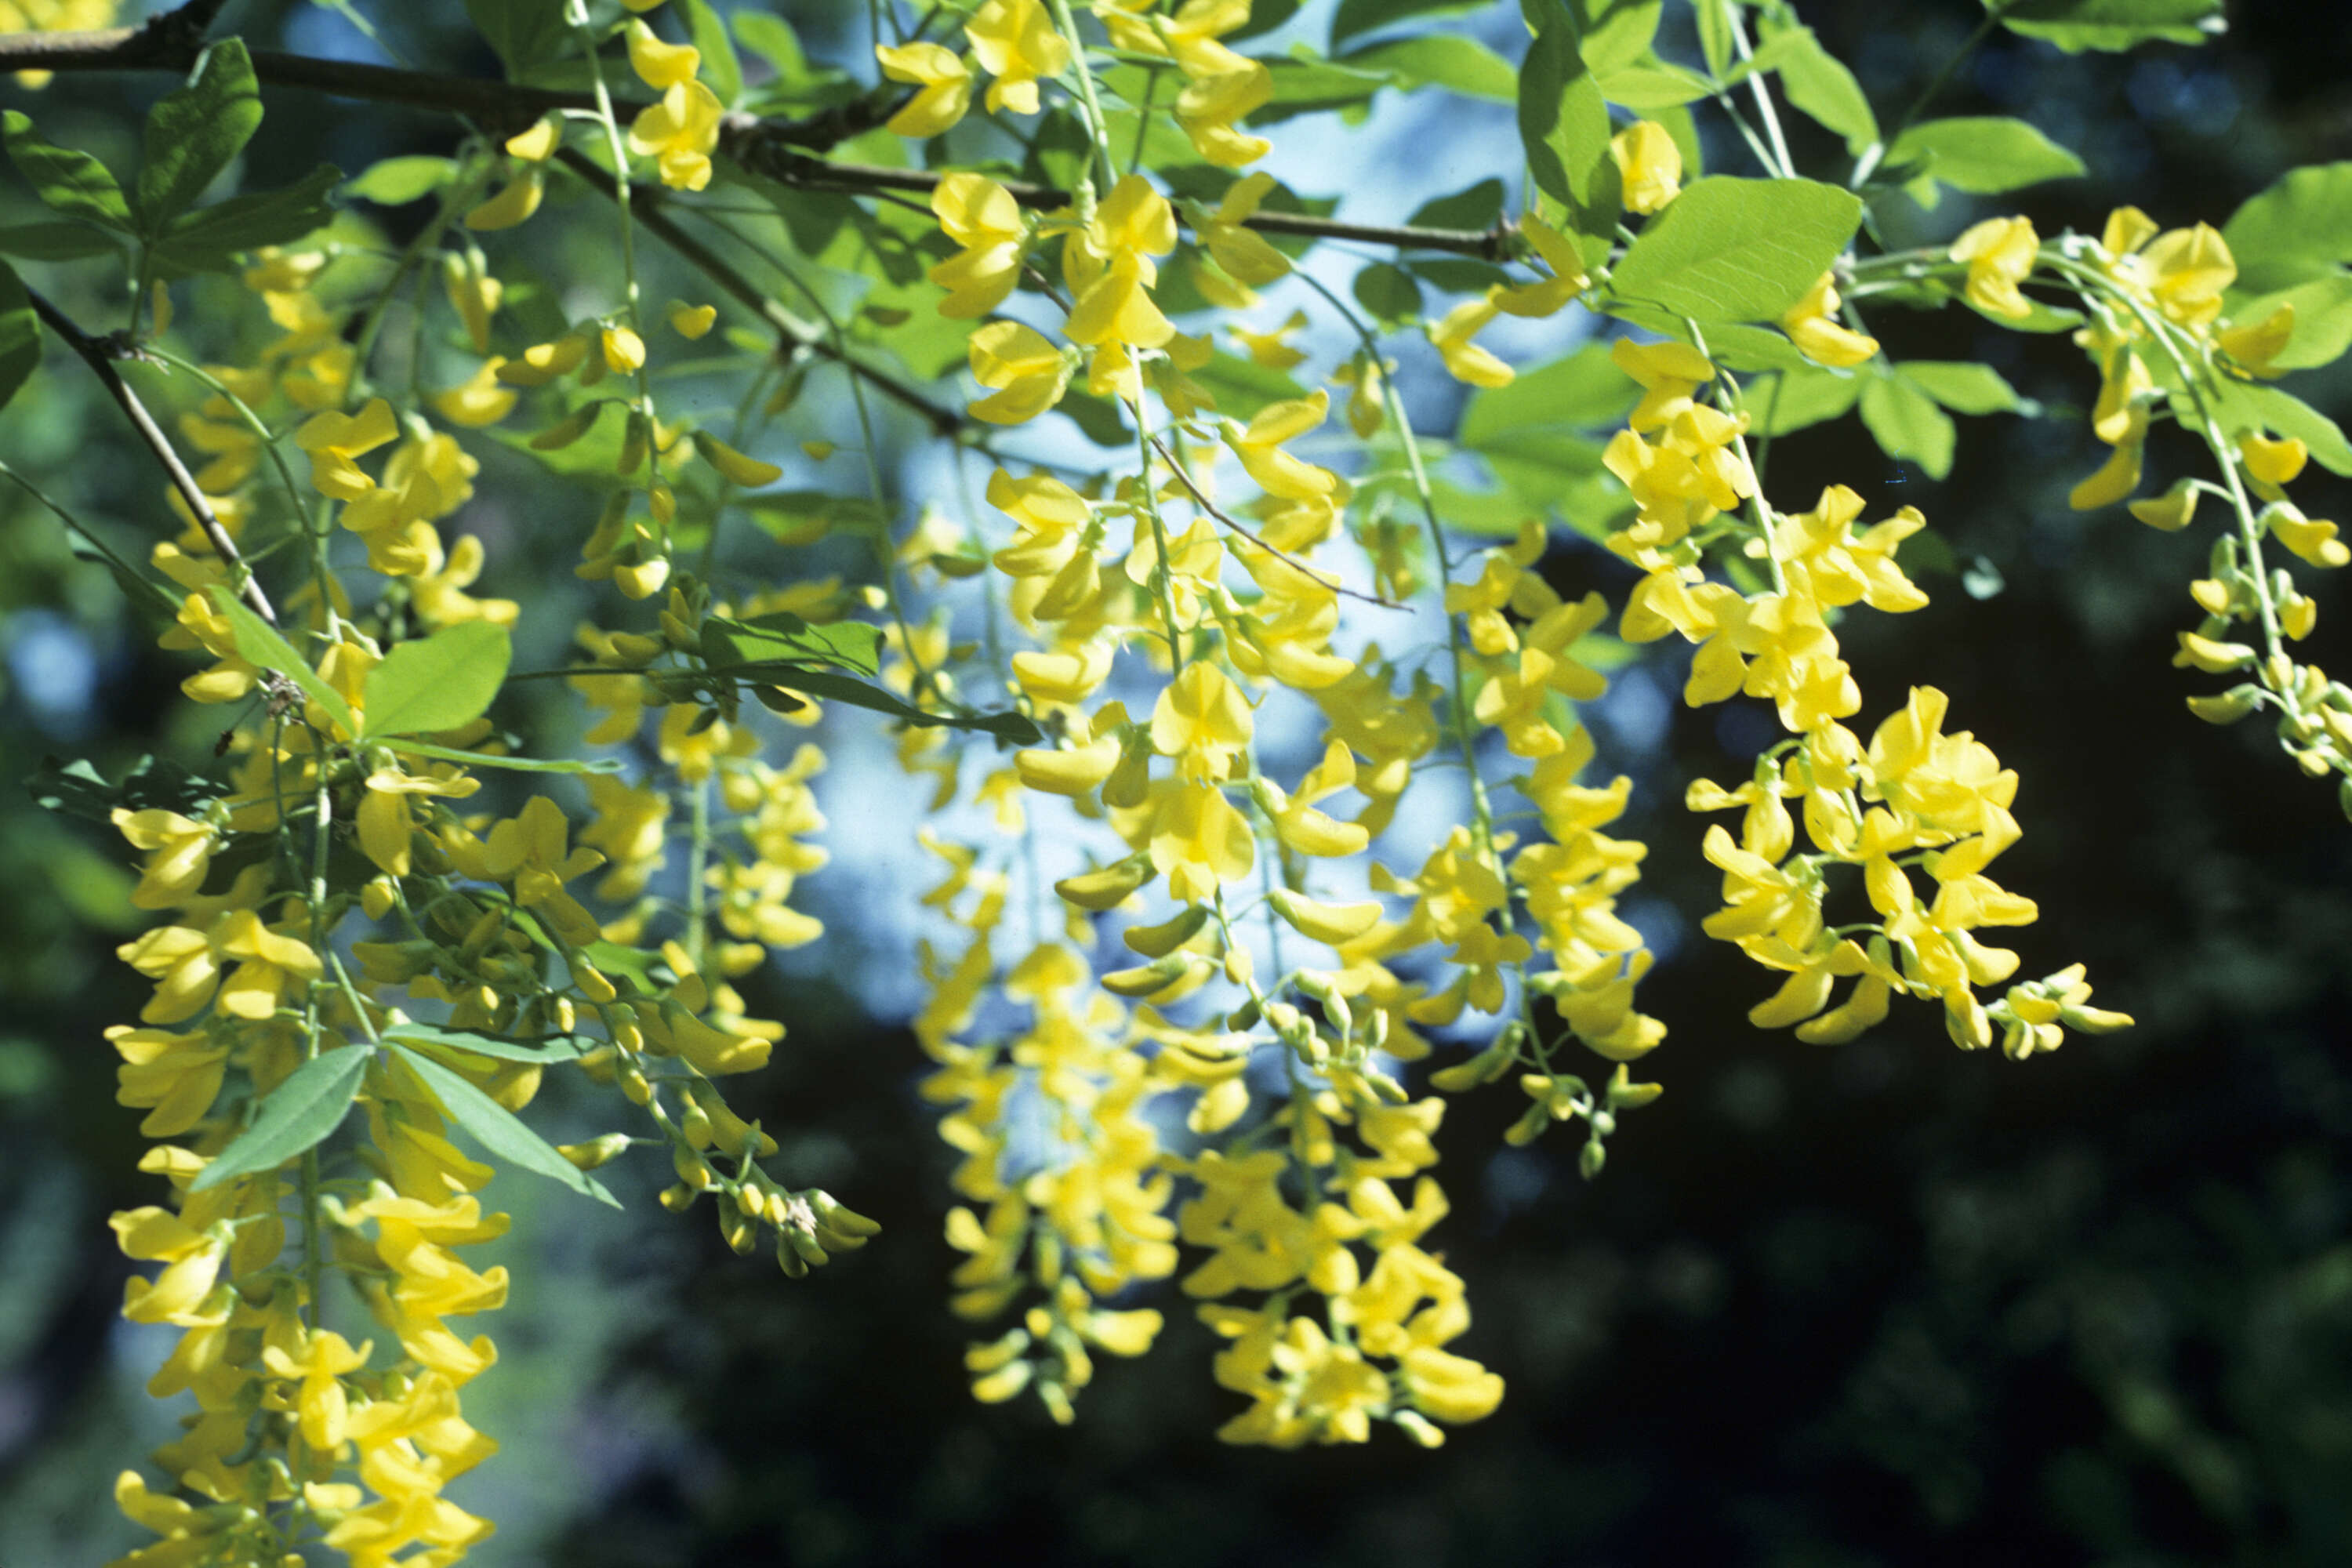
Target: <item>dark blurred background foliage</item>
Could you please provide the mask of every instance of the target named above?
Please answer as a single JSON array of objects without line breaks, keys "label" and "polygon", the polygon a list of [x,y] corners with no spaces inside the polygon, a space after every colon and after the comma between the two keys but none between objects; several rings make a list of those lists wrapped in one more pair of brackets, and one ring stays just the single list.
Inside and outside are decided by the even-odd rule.
[{"label": "dark blurred background foliage", "polygon": [[[1870,323],[1898,357],[1986,358],[2060,419],[1968,421],[1948,481],[1889,468],[1851,420],[1777,443],[1770,485],[1784,505],[1843,479],[1881,510],[1910,501],[2007,586],[1980,602],[1941,576],[1925,613],[1853,625],[1849,650],[1875,710],[1929,680],[2023,778],[2012,883],[2041,900],[2024,973],[2077,957],[2139,1027],[2023,1064],[1958,1054],[1916,1008],[1853,1046],[1818,1050],[1747,1026],[1759,977],[1695,928],[1714,890],[1679,795],[1691,776],[1736,776],[1762,731],[1736,712],[1676,710],[1663,746],[1620,735],[1613,763],[1635,773],[1651,921],[1686,912],[1645,994],[1674,1032],[1654,1063],[1668,1096],[1630,1125],[1599,1184],[1575,1177],[1572,1142],[1503,1151],[1508,1095],[1456,1101],[1443,1137],[1456,1210],[1442,1243],[1477,1313],[1463,1348],[1510,1379],[1502,1412],[1427,1455],[1393,1442],[1290,1455],[1220,1448],[1208,1337],[1179,1303],[1153,1355],[1108,1366],[1066,1431],[1028,1405],[981,1408],[966,1395],[961,1327],[945,1312],[944,1171],[911,1037],[822,974],[770,978],[752,1004],[794,1031],[742,1109],[787,1131],[783,1169],[835,1189],[888,1226],[881,1243],[799,1285],[727,1252],[705,1220],[665,1215],[639,1185],[625,1220],[591,1225],[524,1192],[500,1194],[530,1237],[483,1426],[509,1443],[468,1501],[509,1526],[476,1560],[637,1568],[769,1563],[1753,1563],[1785,1568],[1958,1563],[2343,1564],[2352,1552],[2352,826],[2261,736],[2196,724],[2168,657],[2206,542],[2064,509],[2064,489],[2098,460],[2079,416],[2092,377],[2065,340],[1882,311]],[[111,775],[147,751],[201,764],[212,736],[173,689],[182,671],[38,510],[9,495],[0,510],[0,1559],[91,1562],[117,1542],[102,1495],[163,1432],[138,1387],[156,1350],[115,1320],[124,1270],[102,1215],[151,1196],[100,1030],[133,1012],[138,987],[110,951],[136,923],[121,845],[36,809],[19,783],[45,752],[90,754]],[[2046,234],[2132,201],[2167,225],[2215,221],[2293,164],[2352,158],[2352,31],[2335,5],[2232,0],[2230,33],[2208,47],[2081,57],[1998,37],[1957,77],[1937,110],[2019,114],[2083,152],[2093,172],[2017,203]],[[27,473],[65,473],[88,516],[146,517],[156,489],[89,384],[55,364],[2,425],[7,460]],[[1978,19],[1974,0],[1811,0],[1801,10],[1884,108],[1907,102]],[[254,182],[446,144],[432,120],[278,93],[250,163]],[[40,103],[51,136],[112,151],[159,82],[60,80]],[[573,542],[509,524],[493,543],[491,592],[539,594]],[[396,19],[418,55],[477,67],[452,5]],[[226,20],[261,46],[317,25],[313,7],[243,3]],[[1545,566],[1563,589],[1625,585],[1604,552],[1563,542]],[[2343,666],[2352,608],[2332,583],[2311,658]],[[784,4],[814,45],[852,8]],[[2342,374],[2303,395],[2339,417],[2352,407]],[[806,884],[820,915],[859,891],[822,875]],[[1801,165],[1830,170],[1835,149],[1793,127]],[[1951,208],[1905,219],[1928,238],[1966,221]],[[2321,479],[2314,511],[2341,516],[2347,487]]]}]

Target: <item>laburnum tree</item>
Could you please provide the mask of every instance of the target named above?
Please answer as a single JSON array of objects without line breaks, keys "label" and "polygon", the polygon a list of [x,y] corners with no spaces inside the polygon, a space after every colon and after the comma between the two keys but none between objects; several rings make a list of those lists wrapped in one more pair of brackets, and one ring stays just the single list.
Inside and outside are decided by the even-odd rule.
[{"label": "laburnum tree", "polygon": [[[2095,1005],[2079,963],[2028,977],[1999,935],[2038,916],[1994,866],[2034,818],[2031,794],[1934,686],[1865,691],[1840,648],[1846,617],[1916,611],[1970,524],[1766,487],[1771,441],[1853,414],[1891,459],[1948,472],[1959,416],[2049,416],[1981,362],[1893,360],[1872,331],[1891,314],[1949,310],[2080,345],[2093,459],[2071,503],[2212,540],[2168,670],[2196,720],[2273,725],[2288,761],[2352,805],[2352,689],[2298,654],[2318,615],[2308,587],[2352,552],[2289,493],[2309,465],[2352,475],[2352,444],[2287,382],[2352,344],[2352,165],[2299,169],[2231,214],[2116,212],[2092,235],[1996,216],[1897,247],[1885,220],[2079,173],[2077,155],[2021,121],[1874,103],[1785,0],[1525,0],[1521,58],[1451,28],[1443,0],[1345,0],[1310,34],[1295,0],[874,2],[864,49],[813,58],[782,16],[696,0],[467,0],[503,78],[250,50],[207,0],[110,31],[110,3],[0,3],[7,156],[41,210],[0,230],[0,397],[93,376],[154,462],[142,514],[84,518],[19,463],[0,472],[112,574],[223,728],[214,757],[154,758],[123,779],[53,761],[36,793],[120,831],[154,922],[120,954],[152,987],[109,1034],[158,1201],[116,1214],[131,1321],[179,1331],[148,1392],[188,1405],[181,1437],[117,1483],[121,1508],[157,1537],[126,1563],[455,1563],[493,1528],[444,1493],[497,1447],[464,1413],[509,1277],[467,1258],[507,1226],[477,1194],[504,1167],[614,1201],[593,1172],[622,1157],[669,1162],[662,1199],[798,1279],[877,1233],[844,1198],[772,1174],[775,1138],[731,1107],[728,1082],[792,1046],[736,983],[825,932],[793,896],[826,862],[823,742],[860,725],[887,733],[929,856],[918,1035],[954,1169],[944,1220],[974,1395],[1075,1418],[1099,1357],[1145,1354],[1178,1300],[1213,1330],[1230,1443],[1441,1442],[1503,1400],[1504,1376],[1461,1353],[1470,1285],[1444,1263],[1440,1137],[1451,1095],[1517,1095],[1516,1144],[1577,1122],[1593,1178],[1674,1020],[1621,901],[1650,850],[1612,832],[1629,800],[1578,714],[1631,659],[1681,656],[1688,704],[1760,699],[1780,727],[1747,777],[1691,785],[1694,850],[1723,876],[1702,928],[1762,969],[1752,1024],[1835,1046],[1916,1003],[1964,1049],[2024,1059],[2131,1020]],[[1392,228],[1349,223],[1259,168],[1288,122],[1391,89],[1516,104],[1521,157]],[[234,176],[273,101],[301,92],[447,116],[456,149],[247,189]],[[1981,26],[2095,52],[2205,37],[2216,0],[1988,0]],[[575,558],[594,616],[548,634],[468,523],[478,481],[533,487],[528,526]],[[39,81],[57,71],[173,74],[130,162],[110,164],[44,127]],[[549,1074],[613,1091],[609,1134],[558,1147],[532,1126]],[[1559,592],[1546,559],[1587,543],[1622,562],[1625,594]],[[1844,155],[1801,174],[1787,131],[1801,115]],[[1402,363],[1467,384],[1466,401],[1419,396]],[[2181,478],[2143,482],[2152,437]],[[518,670],[515,644],[572,651]]]}]

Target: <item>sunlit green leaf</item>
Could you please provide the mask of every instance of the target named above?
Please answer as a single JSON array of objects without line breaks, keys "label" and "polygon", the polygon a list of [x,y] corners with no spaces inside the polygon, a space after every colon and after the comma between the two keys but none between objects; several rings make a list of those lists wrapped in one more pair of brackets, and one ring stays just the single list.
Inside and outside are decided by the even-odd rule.
[{"label": "sunlit green leaf", "polygon": [[461,728],[486,713],[504,682],[511,659],[511,640],[506,627],[483,619],[443,626],[425,638],[399,643],[365,676],[363,704],[368,737],[435,733]]},{"label": "sunlit green leaf", "polygon": [[2152,40],[2197,45],[2220,29],[2223,0],[2004,0],[2004,4],[1986,5],[1988,10],[1998,10],[2002,25],[2024,36],[2045,40],[2070,53],[2085,50],[2123,51]]},{"label": "sunlit green leaf", "polygon": [[1866,376],[1859,397],[1862,420],[1886,456],[1898,460],[1916,462],[1930,478],[1941,479],[1949,474],[1956,444],[1956,431],[1951,420],[1925,391],[1898,373]]},{"label": "sunlit green leaf", "polygon": [[2082,175],[2085,170],[2081,159],[2023,121],[2004,117],[1955,117],[1916,125],[1901,133],[1889,150],[1887,163],[1899,169],[1924,163],[1927,176],[1964,192],[1995,194],[2053,179]]},{"label": "sunlit green leaf", "polygon": [[523,1121],[454,1070],[417,1050],[394,1044],[399,1058],[422,1079],[454,1121],[494,1160],[554,1179],[574,1191],[617,1208],[622,1205],[603,1184],[578,1169]]},{"label": "sunlit green leaf", "polygon": [[356,734],[359,729],[347,701],[314,670],[272,626],[261,619],[225,584],[213,584],[208,590],[216,609],[229,621],[233,637],[240,656],[257,668],[274,671],[294,681],[347,734]]},{"label": "sunlit green leaf", "polygon": [[1862,205],[1851,192],[1810,181],[1790,179],[1751,180],[1712,175],[1689,186],[1645,227],[1610,280],[1611,291],[1619,298],[1649,302],[1703,321],[1773,321],[1797,303],[1844,248],[1858,225]]}]

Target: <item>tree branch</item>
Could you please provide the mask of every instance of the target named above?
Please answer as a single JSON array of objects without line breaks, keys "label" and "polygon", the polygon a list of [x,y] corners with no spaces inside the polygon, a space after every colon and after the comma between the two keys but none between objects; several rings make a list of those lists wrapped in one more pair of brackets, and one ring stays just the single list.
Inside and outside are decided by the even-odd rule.
[{"label": "tree branch", "polygon": [[[462,115],[492,130],[517,129],[549,112],[598,109],[592,93],[535,88],[491,79],[447,76],[264,50],[251,55],[257,79],[268,84]],[[795,188],[848,193],[895,190],[929,195],[942,176],[933,172],[834,162],[814,156],[880,121],[890,107],[871,96],[803,120],[768,119],[735,110],[721,121],[720,150],[746,169]],[[194,0],[141,27],[95,32],[0,35],[0,72],[22,69],[69,70],[189,69],[203,47],[203,26],[223,0]],[[1515,254],[1512,232],[1501,225],[1484,232],[1344,223],[1305,215],[1260,212],[1242,225],[1262,233],[1457,254],[1499,262]],[[1073,200],[1066,191],[1019,182],[1005,182],[1005,188],[1026,207],[1058,208]],[[649,106],[642,100],[615,100],[614,112],[631,116]]]},{"label": "tree branch", "polygon": [[136,350],[117,338],[96,338],[85,332],[37,292],[27,289],[28,301],[45,324],[88,364],[124,412],[237,584],[241,596],[266,621],[275,624],[277,617],[270,602],[169,440],[115,367],[118,360],[138,357]]}]

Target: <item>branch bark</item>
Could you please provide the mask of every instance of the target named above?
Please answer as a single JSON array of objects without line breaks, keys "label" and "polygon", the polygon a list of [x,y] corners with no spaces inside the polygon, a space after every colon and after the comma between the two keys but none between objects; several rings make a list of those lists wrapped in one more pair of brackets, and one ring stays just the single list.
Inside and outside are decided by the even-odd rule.
[{"label": "branch bark", "polygon": [[277,616],[269,600],[169,440],[116,368],[116,361],[136,356],[137,351],[112,338],[98,338],[84,331],[37,292],[27,289],[29,303],[46,326],[88,364],[131,423],[237,584],[240,595],[265,621],[276,624]]}]

